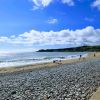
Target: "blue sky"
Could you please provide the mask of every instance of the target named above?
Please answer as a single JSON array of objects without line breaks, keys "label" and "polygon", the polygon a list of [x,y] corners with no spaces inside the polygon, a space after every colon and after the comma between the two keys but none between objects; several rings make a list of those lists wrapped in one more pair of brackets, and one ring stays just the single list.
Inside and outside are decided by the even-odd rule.
[{"label": "blue sky", "polygon": [[13,51],[17,50],[21,51],[25,50],[28,51],[35,50],[43,48],[59,48],[68,47],[79,46],[84,44],[93,45],[99,45],[100,43],[100,0],[0,0],[0,51]]}]

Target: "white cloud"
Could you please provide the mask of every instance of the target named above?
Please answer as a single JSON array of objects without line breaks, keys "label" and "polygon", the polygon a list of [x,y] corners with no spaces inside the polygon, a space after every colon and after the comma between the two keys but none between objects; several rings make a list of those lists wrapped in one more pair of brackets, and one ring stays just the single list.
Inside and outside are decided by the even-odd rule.
[{"label": "white cloud", "polygon": [[[48,6],[53,2],[57,2],[58,1],[64,4],[67,4],[69,6],[74,6],[75,4],[75,0],[32,0],[33,4],[33,10],[40,9]],[[99,10],[100,10],[100,0],[94,0],[94,1],[91,5],[91,7],[96,8]],[[82,1],[80,0],[76,0],[80,2]]]},{"label": "white cloud", "polygon": [[100,0],[95,0],[92,4],[91,6],[97,8],[99,11],[100,9]]},{"label": "white cloud", "polygon": [[[32,1],[34,5],[33,6],[33,10],[35,10],[41,8],[46,7],[52,3],[53,2],[57,1],[58,0],[53,1],[55,0],[32,0]],[[73,6],[74,4],[74,0],[60,0],[58,1],[64,4],[67,4],[69,6]]]},{"label": "white cloud", "polygon": [[51,24],[55,24],[59,21],[58,20],[54,18],[50,18],[47,22],[47,23]]},{"label": "white cloud", "polygon": [[16,37],[16,36],[5,37],[1,36],[0,39],[0,43],[11,44],[15,44],[20,45],[20,44],[28,46],[28,45],[32,46],[34,45],[43,46],[50,45],[48,46],[53,45],[58,45],[79,46],[83,44],[92,45],[97,45],[99,44],[100,46],[100,29],[95,29],[91,26],[89,26],[83,29],[71,30],[68,29],[55,32],[54,31],[44,32],[42,30],[42,32],[34,30],[29,31],[31,32],[26,32]]},{"label": "white cloud", "polygon": [[49,5],[53,0],[32,0],[32,1],[34,4],[33,9],[37,9],[41,7],[45,7]]},{"label": "white cloud", "polygon": [[62,3],[66,4],[70,6],[73,6],[74,5],[74,1],[72,0],[62,0]]}]

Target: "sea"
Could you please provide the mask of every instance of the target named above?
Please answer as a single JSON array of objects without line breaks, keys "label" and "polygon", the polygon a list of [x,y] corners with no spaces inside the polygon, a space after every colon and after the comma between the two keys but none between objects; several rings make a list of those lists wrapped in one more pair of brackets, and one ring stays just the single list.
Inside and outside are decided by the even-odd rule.
[{"label": "sea", "polygon": [[86,52],[26,52],[22,53],[2,53],[4,54],[0,53],[0,68],[9,67],[21,67],[19,66],[34,64],[39,63],[52,62],[54,60],[63,60],[72,59],[79,58],[80,54],[81,55],[84,57],[88,55],[88,53]]}]

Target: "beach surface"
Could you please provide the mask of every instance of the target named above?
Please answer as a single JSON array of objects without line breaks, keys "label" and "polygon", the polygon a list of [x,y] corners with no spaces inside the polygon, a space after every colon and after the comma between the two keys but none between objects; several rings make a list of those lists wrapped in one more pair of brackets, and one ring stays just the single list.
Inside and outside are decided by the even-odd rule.
[{"label": "beach surface", "polygon": [[100,90],[98,93],[98,89],[100,86],[100,53],[96,53],[96,54],[95,58],[92,52],[88,57],[79,59],[67,60],[63,61],[60,63],[50,63],[36,64],[27,66],[23,66],[14,68],[13,67],[9,68],[1,68],[0,71],[0,100],[88,100],[92,97],[93,99],[90,100],[99,100],[97,95],[100,94]]},{"label": "beach surface", "polygon": [[8,73],[22,71],[26,71],[39,68],[48,67],[54,67],[61,64],[63,65],[64,64],[70,64],[75,62],[79,62],[86,61],[91,59],[100,58],[100,52],[96,52],[95,55],[96,55],[94,58],[94,53],[89,53],[87,57],[84,57],[80,59],[78,58],[71,59],[67,60],[69,59],[65,60],[61,60],[63,61],[60,63],[55,63],[51,62],[41,63],[33,64],[21,66],[18,66],[14,67],[16,66],[12,67],[1,67],[0,69],[0,73]]}]

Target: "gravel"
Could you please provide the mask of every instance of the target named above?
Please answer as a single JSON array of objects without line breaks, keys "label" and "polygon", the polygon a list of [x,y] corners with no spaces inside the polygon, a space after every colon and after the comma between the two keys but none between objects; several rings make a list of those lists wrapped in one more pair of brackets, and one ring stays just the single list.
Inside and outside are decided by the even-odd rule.
[{"label": "gravel", "polygon": [[88,61],[71,64],[59,65],[52,68],[47,68],[35,69],[30,71],[24,72],[16,72],[12,73],[0,74],[0,100],[90,100],[88,99],[92,96],[93,92],[97,90],[97,89],[100,85],[100,59],[93,59],[95,60],[90,60]]}]

